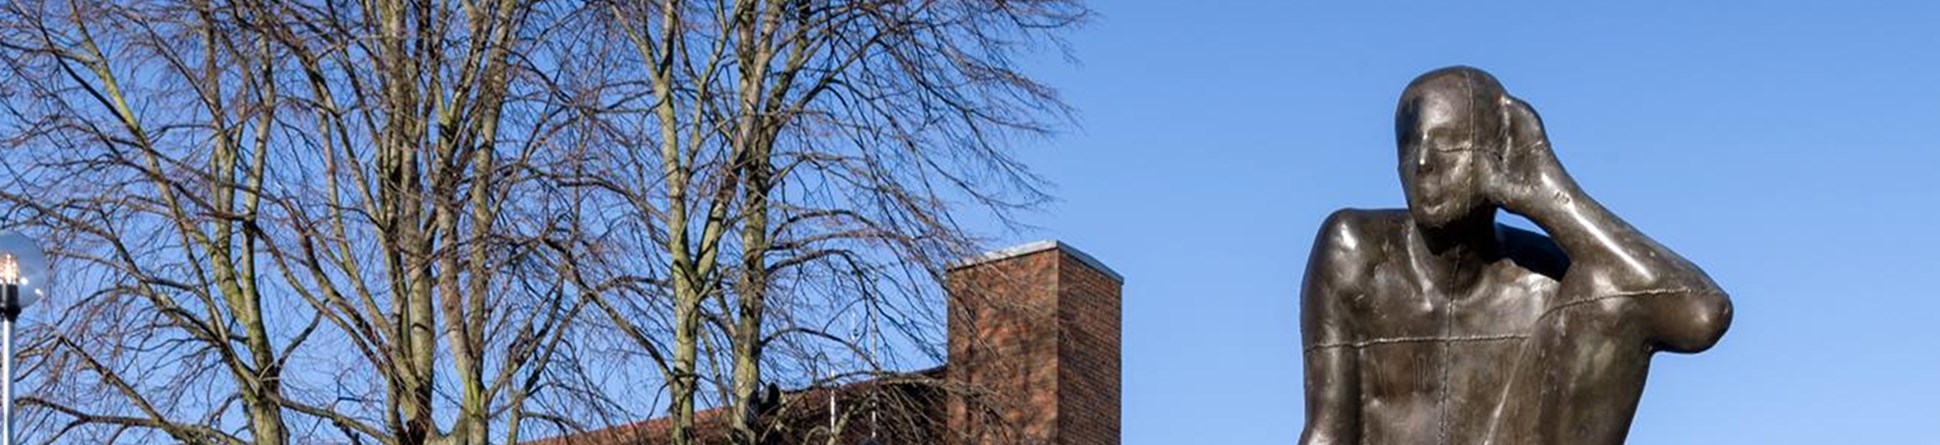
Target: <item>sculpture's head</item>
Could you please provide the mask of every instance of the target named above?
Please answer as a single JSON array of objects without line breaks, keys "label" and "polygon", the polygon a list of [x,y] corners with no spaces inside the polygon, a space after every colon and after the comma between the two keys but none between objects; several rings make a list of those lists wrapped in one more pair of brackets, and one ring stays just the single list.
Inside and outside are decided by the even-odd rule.
[{"label": "sculpture's head", "polygon": [[1443,227],[1461,220],[1493,211],[1485,190],[1487,169],[1485,163],[1498,156],[1506,138],[1504,104],[1509,97],[1496,79],[1479,69],[1458,66],[1435,70],[1416,78],[1403,92],[1396,113],[1396,129],[1400,174],[1410,213],[1418,223],[1431,228]]}]

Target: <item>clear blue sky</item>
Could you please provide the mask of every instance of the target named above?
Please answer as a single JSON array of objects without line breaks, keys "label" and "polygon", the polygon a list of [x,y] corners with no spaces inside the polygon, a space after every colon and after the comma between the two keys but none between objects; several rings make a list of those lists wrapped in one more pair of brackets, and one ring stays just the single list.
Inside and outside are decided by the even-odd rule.
[{"label": "clear blue sky", "polygon": [[1199,443],[1292,444],[1303,419],[1296,296],[1311,239],[1323,215],[1343,206],[1398,207],[1403,203],[1393,168],[1392,112],[1396,95],[1413,76],[1440,66],[1467,63],[1490,71],[1544,114],[1559,156],[1588,191],[1638,227],[1707,269],[1736,300],[1737,321],[1719,346],[1703,355],[1658,355],[1630,439],[1638,444],[1712,444],[1933,443],[1940,430],[1940,185],[1940,3],[1770,2],[1674,2],[1566,7],[1498,2],[1192,2],[1112,0],[1094,2],[1102,16],[1073,37],[1079,65],[1045,64],[1039,71],[1082,110],[1082,127],[1049,142],[1031,144],[1026,157],[1058,184],[1059,203],[1025,219],[1043,229],[1004,237],[1015,241],[1056,237],[1082,248],[1127,275],[1124,328],[1124,444],[1131,445]]}]

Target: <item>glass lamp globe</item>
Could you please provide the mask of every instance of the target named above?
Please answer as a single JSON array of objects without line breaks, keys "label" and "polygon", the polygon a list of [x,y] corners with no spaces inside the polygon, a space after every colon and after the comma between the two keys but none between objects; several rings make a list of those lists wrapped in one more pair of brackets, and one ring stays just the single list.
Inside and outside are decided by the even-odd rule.
[{"label": "glass lamp globe", "polygon": [[10,232],[0,235],[0,285],[17,285],[17,295],[14,310],[22,309],[47,296],[50,283],[46,258],[42,251],[34,241],[18,233]]}]

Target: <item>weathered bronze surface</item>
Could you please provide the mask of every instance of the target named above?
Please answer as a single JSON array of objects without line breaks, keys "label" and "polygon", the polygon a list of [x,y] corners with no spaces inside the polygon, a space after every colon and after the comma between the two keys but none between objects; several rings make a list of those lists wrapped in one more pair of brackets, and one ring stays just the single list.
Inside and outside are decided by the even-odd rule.
[{"label": "weathered bronze surface", "polygon": [[[1328,217],[1316,239],[1304,280],[1301,309],[1307,417],[1301,444],[1620,444],[1625,440],[1654,351],[1695,353],[1713,346],[1729,327],[1733,312],[1728,297],[1700,268],[1636,230],[1585,193],[1556,160],[1538,114],[1483,71],[1453,66],[1424,74],[1406,87],[1396,113],[1398,168],[1408,208],[1381,210],[1342,209]],[[1540,226],[1546,235],[1496,224],[1497,209],[1522,215]]]}]

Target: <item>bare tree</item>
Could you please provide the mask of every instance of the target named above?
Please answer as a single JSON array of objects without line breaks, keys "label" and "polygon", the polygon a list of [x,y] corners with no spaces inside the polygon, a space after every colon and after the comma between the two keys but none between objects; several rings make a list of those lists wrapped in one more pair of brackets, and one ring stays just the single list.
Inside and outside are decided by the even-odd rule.
[{"label": "bare tree", "polygon": [[[171,10],[145,5],[13,2],[3,10],[4,62],[11,70],[6,102],[11,121],[8,185],[0,190],[10,227],[41,229],[61,241],[52,247],[70,276],[98,279],[75,304],[60,308],[53,329],[34,337],[40,365],[51,368],[43,384],[80,390],[75,393],[46,392],[21,400],[72,419],[54,438],[86,423],[158,432],[178,442],[283,444],[290,434],[279,404],[289,352],[307,340],[317,320],[291,316],[281,328],[270,324],[272,280],[258,269],[265,242],[262,230],[267,157],[263,156],[275,127],[277,91],[265,40],[226,32],[222,11],[204,3]],[[211,384],[229,388],[226,398],[199,397],[194,391]],[[241,407],[245,429],[228,425],[230,405]]]},{"label": "bare tree", "polygon": [[[675,443],[693,444],[697,406],[727,408],[734,441],[751,444],[785,433],[773,406],[753,403],[762,388],[780,384],[823,386],[890,374],[900,355],[880,353],[878,344],[934,359],[943,304],[938,281],[947,261],[978,250],[978,240],[955,222],[962,211],[1008,214],[1044,202],[1043,183],[1011,155],[1010,141],[1047,134],[1070,116],[1053,91],[1023,73],[1016,58],[1039,49],[1063,49],[1059,36],[1088,15],[1078,0],[738,0],[569,3],[508,0],[358,1],[159,0],[132,2],[21,0],[0,7],[1,107],[0,228],[33,232],[50,242],[63,284],[42,327],[29,332],[33,419],[51,426],[43,442],[276,443],[322,441],[387,444],[520,442],[532,421],[566,433],[667,410]],[[666,383],[646,395],[613,388],[613,376]]]},{"label": "bare tree", "polygon": [[[45,234],[73,291],[37,345],[43,389],[24,401],[65,424],[48,442],[74,431],[108,442],[147,439],[153,432],[186,443],[284,443],[306,424],[304,435],[339,434],[351,442],[484,444],[496,424],[514,441],[534,379],[578,311],[578,291],[556,282],[550,244],[571,243],[548,216],[559,200],[534,166],[572,156],[545,137],[560,108],[523,48],[550,32],[529,20],[540,5],[529,2],[188,2],[12,2],[0,16],[1,52],[15,82],[7,88],[9,178],[0,190],[7,227]],[[311,372],[290,373],[292,362],[306,363]]]},{"label": "bare tree", "polygon": [[[487,334],[497,322],[528,329],[535,320],[493,319],[504,288],[498,276],[537,243],[514,228],[501,228],[500,214],[519,185],[518,165],[498,165],[529,158],[536,144],[501,146],[499,134],[511,88],[515,48],[531,5],[512,1],[465,3],[382,1],[348,5],[269,7],[261,30],[275,38],[306,79],[307,120],[317,129],[306,142],[321,156],[325,186],[303,201],[326,205],[287,205],[294,237],[287,255],[278,255],[296,292],[342,332],[382,383],[387,404],[377,412],[384,428],[336,408],[292,402],[288,407],[394,443],[486,443],[495,392],[532,345],[516,345],[503,369],[487,373]],[[450,379],[458,388],[455,419],[449,431],[440,431],[436,418],[441,346],[448,352]]]},{"label": "bare tree", "polygon": [[[600,115],[633,125],[612,125],[622,164],[659,167],[593,181],[631,202],[665,252],[673,321],[671,345],[635,334],[641,345],[671,358],[662,365],[670,378],[674,443],[691,444],[698,377],[711,372],[730,410],[736,443],[760,443],[764,424],[749,403],[766,381],[767,349],[780,337],[805,336],[826,340],[816,346],[863,359],[874,373],[884,370],[858,343],[825,327],[855,307],[893,316],[912,344],[931,344],[938,279],[945,262],[974,250],[975,239],[955,224],[954,213],[967,208],[1005,212],[1042,202],[1041,181],[1009,154],[1011,137],[1047,134],[1068,112],[1051,89],[1022,73],[1013,58],[1040,45],[1057,45],[1057,34],[1080,24],[1087,13],[1077,1],[737,1],[606,3],[613,29],[632,43],[631,61],[602,86],[618,105]],[[702,366],[701,351],[721,353],[726,366]],[[709,346],[709,328],[717,329],[721,345]],[[788,294],[778,306],[775,292]]]}]

